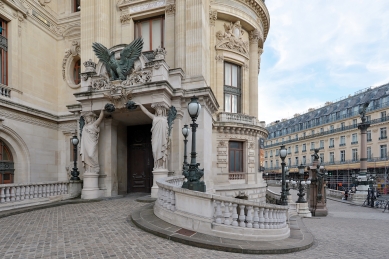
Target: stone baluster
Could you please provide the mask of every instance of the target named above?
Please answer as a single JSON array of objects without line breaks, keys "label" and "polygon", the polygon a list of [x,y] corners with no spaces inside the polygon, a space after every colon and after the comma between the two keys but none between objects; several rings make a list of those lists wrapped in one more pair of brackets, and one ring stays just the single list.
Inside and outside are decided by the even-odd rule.
[{"label": "stone baluster", "polygon": [[246,218],[247,224],[247,228],[252,228],[253,226],[252,222],[253,222],[252,212],[253,210],[253,206],[247,206],[247,214]]},{"label": "stone baluster", "polygon": [[9,202],[10,200],[10,187],[5,187],[5,202]]},{"label": "stone baluster", "polygon": [[41,198],[42,196],[42,186],[40,183],[38,186],[37,184],[38,194],[38,198]]},{"label": "stone baluster", "polygon": [[16,186],[16,195],[15,199],[16,201],[20,201],[21,197],[20,199],[20,195],[21,187],[20,186]]},{"label": "stone baluster", "polygon": [[38,184],[34,184],[34,192],[33,196],[34,198],[38,198],[38,194],[39,190],[37,189],[39,189],[39,185]]},{"label": "stone baluster", "polygon": [[15,201],[16,191],[16,187],[12,186],[14,187],[10,187],[10,199],[11,203],[13,201]]},{"label": "stone baluster", "polygon": [[46,184],[42,184],[42,197],[47,197],[47,185]]},{"label": "stone baluster", "polygon": [[163,207],[164,201],[164,189],[162,186],[161,190],[160,201],[160,206]]},{"label": "stone baluster", "polygon": [[164,189],[164,203],[163,207],[166,208],[168,207],[168,190],[166,189]]},{"label": "stone baluster", "polygon": [[0,203],[4,203],[5,201],[5,188],[4,187],[0,187]]},{"label": "stone baluster", "polygon": [[216,200],[216,223],[221,224],[222,222],[222,218],[221,220],[222,216],[221,205],[221,201]]},{"label": "stone baluster", "polygon": [[167,197],[167,205],[166,207],[169,211],[171,207],[171,197],[170,192],[172,191],[168,190],[167,191],[166,193]]},{"label": "stone baluster", "polygon": [[278,229],[280,228],[280,213],[279,215],[280,210],[276,209],[278,210],[275,210],[275,228]]},{"label": "stone baluster", "polygon": [[171,200],[171,205],[170,210],[174,211],[176,210],[175,203],[175,192],[173,191],[170,192]]},{"label": "stone baluster", "polygon": [[287,224],[287,212],[285,209],[282,214],[282,224],[283,222],[282,227],[285,227]]},{"label": "stone baluster", "polygon": [[64,193],[64,187],[63,189],[64,185],[63,183],[59,183],[59,195],[63,195]]},{"label": "stone baluster", "polygon": [[259,226],[262,230],[263,229],[265,228],[264,221],[265,223],[264,214],[264,208],[259,208]]},{"label": "stone baluster", "polygon": [[30,197],[29,196],[30,186],[29,185],[25,185],[24,188],[24,195],[25,199],[29,199]]},{"label": "stone baluster", "polygon": [[34,185],[29,185],[29,198],[32,199],[34,198]]},{"label": "stone baluster", "polygon": [[58,195],[62,194],[60,193],[61,191],[61,184],[59,183],[57,184],[56,185],[56,194]]},{"label": "stone baluster", "polygon": [[53,196],[54,194],[54,185],[53,184],[49,184],[50,191],[49,196]]},{"label": "stone baluster", "polygon": [[231,224],[230,217],[231,215],[229,205],[231,203],[227,202],[224,202],[225,207],[224,210],[224,223],[225,225],[229,225]]},{"label": "stone baluster", "polygon": [[274,228],[274,224],[273,213],[273,209],[269,209],[268,215],[269,219],[269,228],[272,229]]},{"label": "stone baluster", "polygon": [[20,200],[24,200],[25,198],[25,193],[26,187],[25,186],[21,186],[20,189]]},{"label": "stone baluster", "polygon": [[264,210],[264,227],[265,229],[269,229],[269,219],[268,214],[269,210],[270,209],[266,208]]},{"label": "stone baluster", "polygon": [[253,227],[257,229],[259,228],[259,219],[258,212],[259,208],[258,207],[254,207],[254,216],[253,220],[254,222]]},{"label": "stone baluster", "polygon": [[65,194],[68,194],[68,183],[65,183],[64,186],[64,190]]},{"label": "stone baluster", "polygon": [[53,195],[56,196],[57,196],[57,184],[53,183],[55,184],[51,184],[53,185]]},{"label": "stone baluster", "polygon": [[237,218],[238,220],[237,207],[238,205],[235,203],[233,203],[232,206],[232,226],[238,226],[238,225]]},{"label": "stone baluster", "polygon": [[240,210],[239,217],[239,223],[240,221],[239,226],[242,227],[246,227],[246,225],[245,221],[246,217],[244,213],[244,211],[245,205],[241,204],[239,206]]}]

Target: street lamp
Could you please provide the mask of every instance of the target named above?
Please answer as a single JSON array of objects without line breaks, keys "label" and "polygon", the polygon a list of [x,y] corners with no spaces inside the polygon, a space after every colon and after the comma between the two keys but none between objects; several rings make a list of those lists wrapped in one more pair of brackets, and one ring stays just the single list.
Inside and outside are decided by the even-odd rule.
[{"label": "street lamp", "polygon": [[206,191],[206,187],[203,181],[200,181],[204,174],[204,169],[200,169],[199,166],[200,164],[196,162],[196,129],[199,125],[195,123],[199,115],[201,110],[201,106],[198,101],[197,97],[193,96],[190,103],[188,105],[188,112],[192,120],[192,124],[189,125],[192,127],[191,161],[189,165],[189,169],[183,172],[183,174],[187,180],[183,183],[182,187],[187,189],[197,191],[204,192]]},{"label": "street lamp", "polygon": [[285,166],[285,175],[287,180],[286,181],[286,194],[287,196],[290,195],[290,185],[289,187],[290,180],[289,173],[290,173],[289,171],[289,167],[287,166]]},{"label": "street lamp", "polygon": [[282,183],[281,200],[281,205],[288,205],[287,201],[286,190],[285,170],[285,161],[284,161],[286,157],[287,153],[287,151],[284,145],[283,144],[280,148],[280,150],[279,154],[282,161],[281,166],[282,164]]},{"label": "street lamp", "polygon": [[74,162],[74,166],[71,173],[72,177],[71,176],[70,180],[80,180],[79,175],[79,174],[77,166],[77,146],[79,142],[79,141],[76,135],[74,135],[71,140],[71,141],[73,145]]},{"label": "street lamp", "polygon": [[187,137],[189,136],[190,128],[189,130],[188,125],[184,125],[184,127],[182,129],[182,133],[185,139],[184,140],[184,155],[183,172],[184,172],[188,170],[187,155],[187,141],[188,143]]},{"label": "street lamp", "polygon": [[303,186],[302,182],[304,179],[304,172],[305,166],[301,164],[298,166],[299,176],[299,191],[298,195],[299,197],[296,203],[304,203],[307,201],[304,198],[305,195]]}]

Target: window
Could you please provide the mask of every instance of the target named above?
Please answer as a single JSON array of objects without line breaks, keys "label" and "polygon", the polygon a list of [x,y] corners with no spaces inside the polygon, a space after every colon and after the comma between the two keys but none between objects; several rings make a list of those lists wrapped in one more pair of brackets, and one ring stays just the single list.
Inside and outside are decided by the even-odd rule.
[{"label": "window", "polygon": [[320,147],[321,149],[324,148],[324,140],[320,140]]},{"label": "window", "polygon": [[73,76],[74,84],[76,85],[80,84],[81,80],[80,74],[81,70],[81,59],[79,59],[79,60],[75,62],[73,69]]},{"label": "window", "polygon": [[320,133],[323,133],[324,131],[324,129],[322,128],[320,128]]},{"label": "window", "polygon": [[329,146],[330,148],[334,147],[334,138],[330,138],[330,145]]},{"label": "window", "polygon": [[372,159],[371,148],[372,147],[367,147],[367,159],[370,160]]},{"label": "window", "polygon": [[159,47],[164,48],[164,16],[160,16],[144,20],[140,20],[135,22],[135,38],[143,38],[144,43],[142,51],[147,51],[154,50]]},{"label": "window", "polygon": [[352,140],[351,144],[357,144],[358,142],[358,138],[357,133],[353,133],[355,134],[352,134]]},{"label": "window", "polygon": [[0,60],[1,58],[0,67],[0,83],[6,85],[8,85],[8,75],[7,77],[8,71],[8,57],[7,53],[8,49],[7,30],[7,24],[5,20],[0,19],[0,43],[1,41],[0,48]]},{"label": "window", "polygon": [[330,163],[334,163],[334,152],[330,152]]},{"label": "window", "polygon": [[343,121],[341,124],[341,129],[343,130],[345,127],[345,123]]},{"label": "window", "polygon": [[271,160],[270,165],[271,163],[271,168],[273,168],[273,160]]},{"label": "window", "polygon": [[302,164],[305,165],[306,163],[306,156],[303,156],[302,160]]},{"label": "window", "polygon": [[315,148],[315,143],[313,142],[311,142],[311,150],[314,150]]},{"label": "window", "polygon": [[276,160],[276,166],[278,169],[279,165],[279,160]]},{"label": "window", "polygon": [[382,111],[384,112],[381,112],[381,119],[385,119],[386,115],[386,111]]},{"label": "window", "polygon": [[80,1],[82,0],[73,0],[73,2],[72,6],[73,12],[79,12],[80,10]]},{"label": "window", "polygon": [[340,146],[344,146],[345,144],[345,136],[341,136],[340,139]]},{"label": "window", "polygon": [[295,157],[295,165],[298,166],[299,165],[298,161],[298,157]]},{"label": "window", "polygon": [[380,139],[379,137],[380,141],[382,139],[386,139],[387,137],[386,131],[386,127],[382,128],[380,128]]},{"label": "window", "polygon": [[288,154],[291,154],[291,147],[288,147]]},{"label": "window", "polygon": [[276,156],[279,156],[279,149],[276,149]]},{"label": "window", "polygon": [[372,141],[371,132],[371,130],[368,130],[367,133],[367,141]]},{"label": "window", "polygon": [[358,161],[358,150],[356,149],[352,149],[352,160],[354,161]]},{"label": "window", "polygon": [[343,151],[340,151],[340,160],[341,162],[345,162],[345,150],[341,150]]},{"label": "window", "polygon": [[291,167],[291,158],[288,158],[288,167]]},{"label": "window", "polygon": [[311,135],[314,135],[315,133],[315,131],[313,129],[311,132]]},{"label": "window", "polygon": [[380,156],[381,158],[385,158],[386,160],[387,156],[387,145],[380,145]]},{"label": "window", "polygon": [[243,142],[230,141],[229,144],[229,171],[232,172],[243,172]]},{"label": "window", "polygon": [[306,150],[306,144],[303,144],[302,147],[302,152],[305,152]]},{"label": "window", "polygon": [[371,115],[369,115],[367,116],[366,117],[367,122],[371,121]]},{"label": "window", "polygon": [[241,67],[237,65],[231,63],[225,62],[224,65],[224,112],[239,113],[240,111],[240,107],[241,85]]},{"label": "window", "polygon": [[13,183],[14,177],[14,166],[12,154],[7,146],[4,142],[0,140],[0,161],[2,166],[0,168],[0,184],[8,184]]},{"label": "window", "polygon": [[331,124],[330,129],[331,132],[334,131],[334,125],[332,125]]},{"label": "window", "polygon": [[269,157],[268,156],[268,151],[265,151],[265,158]]},{"label": "window", "polygon": [[270,157],[273,157],[273,150],[271,150],[270,153]]},{"label": "window", "polygon": [[324,162],[324,153],[320,153],[320,162]]},{"label": "window", "polygon": [[356,127],[357,125],[357,119],[353,119],[353,126]]},{"label": "window", "polygon": [[299,152],[298,151],[298,145],[296,145],[295,148],[295,153]]}]

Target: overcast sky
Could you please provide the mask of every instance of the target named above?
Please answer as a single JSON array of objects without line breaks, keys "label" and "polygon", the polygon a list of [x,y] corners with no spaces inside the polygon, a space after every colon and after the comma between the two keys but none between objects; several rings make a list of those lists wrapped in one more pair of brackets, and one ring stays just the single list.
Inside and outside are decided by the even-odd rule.
[{"label": "overcast sky", "polygon": [[270,14],[270,30],[265,43],[261,61],[259,79],[259,120],[265,120],[267,124],[273,121],[291,117],[296,113],[302,113],[310,108],[314,108],[322,105],[327,101],[333,101],[370,86],[378,86],[389,82],[389,0],[266,0],[266,5]]}]

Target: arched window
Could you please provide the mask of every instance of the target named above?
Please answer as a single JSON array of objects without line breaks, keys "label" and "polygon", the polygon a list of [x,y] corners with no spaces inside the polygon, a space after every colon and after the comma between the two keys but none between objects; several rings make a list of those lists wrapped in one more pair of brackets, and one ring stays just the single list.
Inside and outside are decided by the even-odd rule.
[{"label": "arched window", "polygon": [[81,73],[81,61],[79,58],[79,60],[75,62],[73,70],[73,76],[74,84],[77,85],[81,82],[80,71]]},{"label": "arched window", "polygon": [[12,154],[6,144],[1,140],[0,141],[0,184],[6,184],[13,183],[14,181],[14,166]]}]

